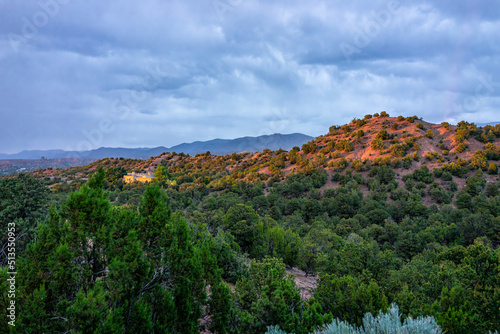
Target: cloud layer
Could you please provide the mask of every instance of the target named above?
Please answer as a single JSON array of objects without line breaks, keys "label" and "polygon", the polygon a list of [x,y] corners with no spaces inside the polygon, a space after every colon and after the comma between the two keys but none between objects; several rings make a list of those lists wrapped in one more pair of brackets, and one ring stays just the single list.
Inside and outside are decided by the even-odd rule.
[{"label": "cloud layer", "polygon": [[466,120],[480,122],[499,121],[500,89],[500,2],[487,0],[476,3],[464,0],[417,1],[302,1],[208,0],[203,2],[150,0],[141,2],[129,0],[115,2],[64,0],[19,1],[0,0],[0,152],[11,153],[26,149],[89,149],[105,146],[117,147],[170,146],[183,142],[264,134],[300,132],[311,135],[325,134],[330,125],[346,123],[353,118],[385,110],[394,115],[418,115],[433,122]]}]

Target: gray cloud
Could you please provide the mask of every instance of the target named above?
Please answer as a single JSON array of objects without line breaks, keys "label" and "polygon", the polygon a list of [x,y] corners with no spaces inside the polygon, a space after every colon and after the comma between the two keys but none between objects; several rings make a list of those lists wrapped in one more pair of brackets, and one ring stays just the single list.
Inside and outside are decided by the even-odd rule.
[{"label": "gray cloud", "polygon": [[481,122],[496,121],[500,102],[500,4],[496,1],[471,2],[467,1],[375,1],[294,1],[218,0],[195,3],[177,0],[102,2],[96,1],[58,0],[24,1],[4,0],[0,5],[0,152],[12,153],[25,149],[86,149],[101,146],[170,146],[181,142],[264,134],[300,132],[313,135],[326,133],[329,125],[345,123],[354,117],[385,110],[392,114],[419,115],[433,122],[466,120]]}]

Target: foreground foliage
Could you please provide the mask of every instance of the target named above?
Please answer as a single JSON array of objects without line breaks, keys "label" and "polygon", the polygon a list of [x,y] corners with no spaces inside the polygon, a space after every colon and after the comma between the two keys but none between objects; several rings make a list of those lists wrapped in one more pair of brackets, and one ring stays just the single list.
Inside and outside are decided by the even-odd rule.
[{"label": "foreground foliage", "polygon": [[[420,317],[416,319],[409,317],[402,322],[398,306],[393,303],[386,313],[381,311],[375,318],[371,313],[367,313],[362,319],[362,326],[358,327],[347,322],[336,319],[320,330],[314,331],[314,334],[374,334],[378,333],[411,334],[439,334],[443,333],[433,317]],[[265,334],[288,334],[275,326],[270,326]]]}]

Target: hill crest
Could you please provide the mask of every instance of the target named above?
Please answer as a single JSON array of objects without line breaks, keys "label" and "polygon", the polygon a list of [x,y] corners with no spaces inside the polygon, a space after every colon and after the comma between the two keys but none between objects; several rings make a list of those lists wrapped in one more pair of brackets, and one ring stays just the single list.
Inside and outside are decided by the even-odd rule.
[{"label": "hill crest", "polygon": [[257,152],[214,155],[212,151],[198,154],[194,156],[185,153],[165,152],[146,160],[120,159],[102,159],[84,167],[75,167],[63,171],[45,170],[34,173],[39,176],[74,175],[78,177],[85,177],[102,165],[106,168],[122,168],[127,172],[154,172],[159,165],[166,167],[171,175],[177,175],[178,185],[182,189],[208,187],[217,190],[237,181],[256,182],[285,179],[289,174],[304,173],[310,175],[322,170],[330,176],[348,171],[365,174],[378,166],[388,166],[402,176],[424,167],[432,171],[440,169],[452,175],[454,181],[460,185],[465,182],[463,178],[472,170],[482,169],[490,179],[498,178],[497,162],[500,158],[500,125],[479,127],[472,123],[460,122],[455,126],[447,123],[435,124],[424,121],[416,116],[408,117],[390,117],[386,112],[380,114],[368,115],[361,119],[353,119],[350,123],[340,126],[332,126],[327,134],[314,138],[300,147],[296,145],[288,151],[265,149]]}]

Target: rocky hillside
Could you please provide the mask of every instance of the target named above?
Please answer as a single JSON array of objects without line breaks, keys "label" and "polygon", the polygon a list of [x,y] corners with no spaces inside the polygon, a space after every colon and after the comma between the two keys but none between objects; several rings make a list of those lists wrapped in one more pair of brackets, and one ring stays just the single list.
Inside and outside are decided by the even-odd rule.
[{"label": "rocky hillside", "polygon": [[57,181],[70,181],[85,178],[100,165],[109,168],[120,169],[121,173],[130,172],[154,171],[160,164],[166,167],[181,189],[204,187],[218,189],[238,180],[253,182],[277,181],[292,173],[304,172],[309,175],[323,169],[329,176],[350,171],[367,174],[376,166],[388,166],[395,171],[400,178],[424,166],[433,171],[437,169],[450,174],[453,180],[460,188],[466,176],[481,168],[489,181],[498,181],[498,171],[497,162],[500,158],[500,125],[479,127],[472,123],[462,122],[455,126],[447,123],[433,124],[422,120],[416,116],[408,117],[391,117],[384,112],[379,114],[367,115],[362,119],[354,119],[348,124],[340,126],[331,126],[328,133],[318,137],[299,147],[293,147],[290,151],[266,149],[257,153],[236,153],[224,155],[205,153],[193,156],[183,153],[167,152],[145,160],[106,158],[82,167],[77,167],[60,170],[49,169],[37,171],[33,175]]}]

